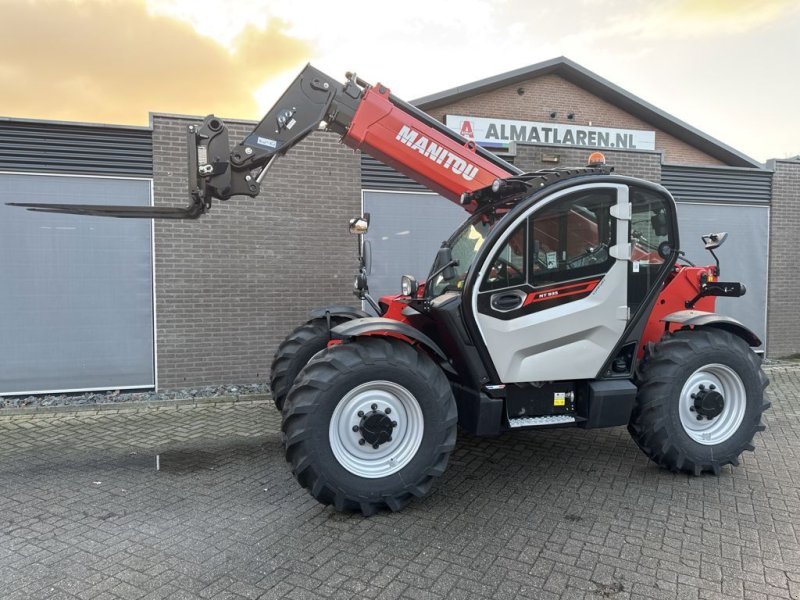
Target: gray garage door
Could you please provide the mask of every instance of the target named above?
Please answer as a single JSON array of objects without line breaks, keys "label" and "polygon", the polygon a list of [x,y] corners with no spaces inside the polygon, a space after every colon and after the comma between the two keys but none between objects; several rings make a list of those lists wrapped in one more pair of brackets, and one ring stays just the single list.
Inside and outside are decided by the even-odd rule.
[{"label": "gray garage door", "polygon": [[681,248],[689,259],[699,265],[713,264],[713,258],[704,248],[700,236],[707,233],[727,231],[730,235],[723,246],[716,251],[721,263],[721,280],[740,281],[746,285],[747,294],[740,298],[717,298],[717,312],[733,317],[755,331],[762,341],[766,341],[767,287],[769,236],[769,208],[765,206],[682,203],[678,202],[678,208]]},{"label": "gray garage door", "polygon": [[363,191],[363,209],[371,215],[370,228],[366,238],[371,244],[373,256],[373,266],[369,281],[371,295],[376,297],[387,294],[396,294],[400,292],[400,279],[403,274],[413,275],[418,281],[424,281],[429,273],[438,249],[468,215],[462,208],[436,194],[420,192],[414,193],[379,191]]},{"label": "gray garage door", "polygon": [[0,394],[76,390],[151,387],[155,386],[152,265],[152,226],[149,220],[110,219],[30,212],[4,205],[11,201],[151,205],[151,180],[0,173],[0,366]]}]

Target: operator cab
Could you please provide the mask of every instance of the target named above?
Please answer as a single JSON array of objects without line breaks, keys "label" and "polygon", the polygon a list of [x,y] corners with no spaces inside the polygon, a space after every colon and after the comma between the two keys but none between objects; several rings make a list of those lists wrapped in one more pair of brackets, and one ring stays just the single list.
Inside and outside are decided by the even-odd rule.
[{"label": "operator cab", "polygon": [[[481,207],[444,243],[425,286],[423,298],[411,304],[428,313],[439,326],[464,327],[465,331],[440,331],[437,339],[469,339],[485,364],[490,365],[487,376],[493,384],[598,378],[613,364],[612,375],[629,377],[633,369],[636,341],[627,339],[643,318],[677,258],[677,223],[674,201],[663,187],[638,180],[604,173],[572,177],[528,194],[519,194]],[[463,319],[442,318],[442,312],[457,308]],[[617,355],[623,345],[628,345],[621,360],[613,362]],[[451,259],[447,269],[441,269],[442,256]]]}]

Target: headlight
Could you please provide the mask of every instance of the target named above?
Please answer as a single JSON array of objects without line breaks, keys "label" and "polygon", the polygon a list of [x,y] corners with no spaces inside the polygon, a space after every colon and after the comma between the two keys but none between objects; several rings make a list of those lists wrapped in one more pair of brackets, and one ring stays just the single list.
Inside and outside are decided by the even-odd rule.
[{"label": "headlight", "polygon": [[402,295],[407,296],[415,297],[417,292],[418,286],[416,281],[414,277],[410,275],[403,275],[401,279],[401,291]]}]

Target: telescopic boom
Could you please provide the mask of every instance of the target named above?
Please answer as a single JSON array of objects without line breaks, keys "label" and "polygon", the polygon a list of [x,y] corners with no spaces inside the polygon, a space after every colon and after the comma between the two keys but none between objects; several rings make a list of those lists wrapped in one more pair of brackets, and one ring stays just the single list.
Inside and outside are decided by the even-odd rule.
[{"label": "telescopic boom", "polygon": [[[384,85],[371,86],[350,72],[342,84],[308,64],[272,108],[245,139],[231,149],[228,129],[222,120],[212,115],[207,116],[201,125],[188,125],[188,171],[190,203],[184,208],[159,207],[26,203],[9,203],[37,211],[129,218],[195,219],[209,210],[213,199],[226,200],[237,195],[258,196],[263,178],[276,159],[287,152],[313,131],[321,127],[340,134],[344,144],[368,154],[454,202],[460,202],[463,194],[490,186],[495,180],[523,174],[519,169],[457,134],[424,112],[397,98]],[[477,204],[467,202],[465,208],[471,212]]]}]

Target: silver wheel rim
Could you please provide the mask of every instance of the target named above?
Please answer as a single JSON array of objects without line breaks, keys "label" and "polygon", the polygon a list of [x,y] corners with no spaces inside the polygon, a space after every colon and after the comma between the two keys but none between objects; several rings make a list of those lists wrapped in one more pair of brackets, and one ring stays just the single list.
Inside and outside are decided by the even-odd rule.
[{"label": "silver wheel rim", "polygon": [[[717,445],[731,438],[739,428],[743,420],[746,407],[746,392],[744,384],[736,372],[728,366],[720,364],[709,364],[695,371],[684,384],[680,397],[679,415],[684,430],[695,442],[705,445]],[[696,410],[692,410],[695,402],[693,396],[704,389],[718,391],[724,397],[724,407],[718,415],[710,419],[705,417],[699,420]]]},{"label": "silver wheel rim", "polygon": [[[351,473],[364,478],[382,478],[400,471],[414,458],[423,438],[424,422],[421,407],[412,393],[403,386],[389,381],[379,380],[365,383],[354,388],[339,401],[332,415],[329,427],[329,437],[331,449],[339,464]],[[369,413],[374,404],[380,412],[390,408],[388,415],[396,424],[390,440],[374,448],[369,444],[358,444],[363,435],[353,429],[362,422],[358,412]]]}]

